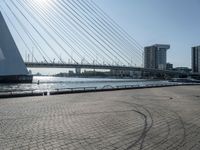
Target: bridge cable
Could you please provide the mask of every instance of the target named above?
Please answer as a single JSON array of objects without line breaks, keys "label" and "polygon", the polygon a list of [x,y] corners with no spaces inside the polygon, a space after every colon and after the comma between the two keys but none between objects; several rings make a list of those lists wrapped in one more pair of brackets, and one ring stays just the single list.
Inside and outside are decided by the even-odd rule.
[{"label": "bridge cable", "polygon": [[11,2],[13,5],[20,13],[27,21],[33,28],[37,33],[43,40],[47,45],[54,53],[61,62],[61,63],[65,64],[64,63],[57,53],[53,48],[42,35],[36,28],[35,26],[34,28],[34,26],[30,21],[22,12],[15,4],[12,0],[11,1]]},{"label": "bridge cable", "polygon": [[[129,64],[129,62],[121,56],[118,52],[114,51],[114,49],[103,39],[104,37],[101,33],[97,31],[94,27],[87,23],[87,25],[86,24],[87,21],[80,16],[73,8],[64,1],[62,1],[62,3],[59,1],[56,2],[60,3],[67,11],[68,9],[68,12],[80,22],[91,32],[102,41],[105,43],[103,44],[101,43],[102,46],[112,55],[122,64],[123,64],[121,60],[117,57],[115,56],[117,55],[123,60]],[[106,47],[106,46],[110,48],[109,49],[111,49],[116,55],[115,55],[109,50]],[[94,33],[92,30],[92,29],[96,31]],[[85,22],[82,21],[82,19],[81,21],[82,18]],[[89,27],[87,26],[88,25],[89,25]],[[100,37],[102,36],[103,38]],[[98,33],[95,33],[96,32]]]},{"label": "bridge cable", "polygon": [[82,10],[82,14],[84,11],[84,14],[88,15],[91,19],[89,19],[91,23],[92,22],[100,31],[101,32],[103,32],[106,36],[108,39],[106,40],[111,39],[113,44],[112,45],[114,44],[115,48],[117,45],[117,48],[122,55],[125,55],[123,56],[127,58],[126,59],[128,58],[129,59],[130,54],[124,52],[123,54],[122,50],[126,50],[127,49],[123,43],[120,42],[122,41],[118,39],[116,35],[115,37],[113,32],[112,34],[112,30],[110,33],[110,30],[101,22],[100,22],[99,18],[95,17],[95,20],[93,16],[94,16],[94,13],[93,13],[81,3],[77,0],[76,1],[72,1],[78,6],[78,8],[75,6],[77,10]]},{"label": "bridge cable", "polygon": [[[48,62],[44,56],[45,55],[51,62],[50,58],[46,55],[46,54],[41,48],[37,42],[38,41],[35,41],[33,37],[28,31],[26,28],[18,18],[8,5],[6,4],[7,7],[10,11],[16,20],[22,28],[31,41],[33,42],[35,46],[40,48],[39,52],[42,56],[45,61]],[[19,33],[17,30],[17,29],[15,30]],[[43,51],[44,55],[42,54]]]},{"label": "bridge cable", "polygon": [[[97,20],[94,22],[99,22],[99,25],[104,26],[102,27],[106,27],[104,28],[108,30],[105,32],[107,32],[114,38],[118,41],[119,45],[122,45],[126,47],[128,46],[132,47],[136,47],[129,43],[129,41],[123,41],[126,39],[122,37],[123,35],[117,32],[120,32],[115,30],[118,30],[116,29],[115,29],[100,15],[90,6],[84,1],[81,1],[77,0],[73,2],[77,2],[85,9],[81,9],[88,14],[90,13],[95,19],[93,20]],[[141,53],[138,53],[138,51],[135,51],[140,57],[136,57],[139,58],[140,58],[141,61],[142,59],[141,60]],[[133,51],[129,51],[134,55]],[[129,48],[124,48],[127,49],[131,49]]]},{"label": "bridge cable", "polygon": [[[71,28],[69,29],[72,29],[75,34],[76,34],[81,37],[83,37],[79,34],[81,34],[85,37],[87,37],[87,39],[86,38],[81,38],[80,40],[82,41],[93,50],[97,48],[100,49],[101,49],[95,42],[90,40],[90,42],[89,42],[86,40],[90,38],[89,37],[89,36],[82,31],[84,30],[80,30],[77,26],[77,24],[74,24],[71,20],[66,17],[67,16],[63,14],[63,13],[59,10],[63,8],[57,9],[55,6],[54,10],[55,8],[54,13],[56,10],[56,13],[58,13],[61,20],[63,23],[64,24],[69,25],[67,26]],[[97,51],[94,52],[97,53],[97,56],[102,58],[104,60],[108,59],[106,58],[102,55],[102,54]],[[77,30],[73,30],[73,29],[71,26],[72,25],[73,25],[73,27]],[[61,6],[57,6],[58,8]],[[67,24],[70,23],[71,25]],[[63,19],[61,19],[62,16]],[[110,59],[112,59],[111,56]],[[96,48],[93,47],[95,46]],[[103,52],[104,54],[104,51]]]},{"label": "bridge cable", "polygon": [[[94,41],[90,40],[93,45],[99,49],[101,49],[104,54],[111,60],[114,62],[115,61],[110,55],[106,55],[108,54],[104,52],[104,50],[97,44],[101,44],[96,38],[83,27],[82,26],[79,22],[75,21],[71,16],[67,14],[61,6],[57,4],[54,4],[58,7],[56,8],[55,8],[66,21],[71,23],[79,32],[89,39],[90,39],[91,36],[93,40],[94,38]],[[65,16],[67,16],[71,19],[69,19]],[[77,27],[79,27],[83,30],[81,30]],[[83,33],[85,32],[88,34]],[[62,12],[60,11],[61,9],[62,11]]]},{"label": "bridge cable", "polygon": [[100,14],[106,18],[106,20],[110,22],[114,27],[118,28],[120,32],[124,34],[127,39],[129,39],[129,41],[131,41],[136,44],[140,51],[142,52],[143,50],[143,46],[142,46],[129,34],[121,27],[108,15],[95,3],[93,3],[95,2],[91,0],[90,2],[87,0],[84,1],[87,2],[91,4],[91,5],[95,7],[92,7],[97,10]]},{"label": "bridge cable", "polygon": [[[81,46],[82,48],[80,49],[83,49],[86,55],[89,57],[87,58],[91,58],[91,56],[94,60],[95,59],[94,56],[89,53],[88,54],[84,46],[84,49],[83,46],[83,45],[80,44],[77,38],[75,40],[67,31],[66,33],[66,28],[61,21],[60,19],[59,22],[59,23],[55,21],[58,17],[58,15],[56,18],[52,16],[50,18],[47,14],[49,13],[46,11],[44,11],[48,9],[43,9],[42,14],[44,15],[43,19],[44,17],[51,21],[48,23],[50,24],[50,22],[53,22],[53,24],[57,25],[56,27],[63,33],[68,36],[65,37],[69,37],[72,42],[73,39],[73,44],[80,48]],[[84,59],[84,57],[81,58]],[[36,6],[35,4],[34,6]],[[38,4],[37,6],[39,6]],[[64,30],[61,30],[62,29]]]},{"label": "bridge cable", "polygon": [[[47,20],[43,18],[45,17],[42,17],[39,13],[35,12],[37,11],[30,5],[26,5],[33,10],[35,10],[34,12],[37,13],[37,15],[51,28],[54,32],[55,33],[59,36],[59,38],[63,40],[73,51],[75,51],[78,56],[82,59],[82,56],[71,46],[72,45],[68,43],[65,39],[64,37],[63,39],[63,37],[51,24],[46,21]],[[29,12],[29,13],[32,17],[33,15],[30,11],[26,11]],[[43,25],[39,22],[38,20],[38,24]],[[65,51],[68,55],[70,53],[66,52],[66,49]],[[61,45],[60,42],[59,44]]]},{"label": "bridge cable", "polygon": [[[91,2],[91,3],[87,0],[81,2],[86,4],[84,5],[88,5],[86,6],[90,7],[91,10],[93,10],[94,14],[98,15],[102,20],[106,24],[115,31],[112,33],[115,33],[119,35],[119,36],[123,36],[123,39],[125,39],[130,42],[134,45],[136,45],[133,47],[139,48],[137,49],[141,51],[142,48],[143,50],[142,46],[137,46],[140,44],[136,44],[137,42],[135,39],[134,42],[129,40],[128,38],[127,40],[127,36],[124,32],[126,31],[122,32],[123,29],[121,27],[117,27],[115,26],[120,26],[116,23],[112,23],[115,21],[111,19],[99,6],[92,1]],[[100,10],[97,9],[99,8]],[[92,6],[89,6],[90,5]]]},{"label": "bridge cable", "polygon": [[[68,5],[72,10],[74,12],[79,15],[79,17],[81,17],[88,25],[94,29],[97,33],[99,35],[109,44],[110,48],[114,49],[113,50],[115,49],[119,52],[113,51],[115,52],[120,56],[122,60],[123,60],[129,64],[130,63],[126,60],[129,59],[127,56],[120,52],[122,51],[117,47],[120,47],[120,45],[114,41],[112,40],[113,41],[109,41],[112,39],[108,37],[108,35],[102,27],[100,24],[100,27],[98,23],[98,25],[94,23],[94,20],[91,20],[94,18],[90,19],[92,18],[88,15],[86,15],[81,11],[80,10],[82,10],[82,8],[80,7],[76,7],[79,6],[76,4],[78,3],[73,2],[78,6],[75,6],[74,4],[69,1],[68,2],[76,9],[74,9]],[[79,13],[76,13],[78,10],[80,11],[79,12]],[[80,13],[84,16],[82,17],[81,16]],[[84,17],[87,19],[83,19],[83,18]],[[87,20],[89,21],[86,21]]]},{"label": "bridge cable", "polygon": [[[56,4],[64,13],[64,14],[70,18],[72,21],[73,19],[73,22],[77,25],[88,34],[89,34],[90,38],[91,36],[93,40],[94,38],[95,42],[97,42],[100,46],[101,44],[101,48],[102,47],[105,49],[112,55],[112,53],[110,53],[110,51],[97,39],[89,32],[88,33],[87,29],[86,29],[82,26],[83,25],[79,23],[80,21],[80,19],[76,19],[78,20],[77,22],[74,18],[64,11],[63,7],[67,10],[69,9],[65,6],[61,5],[61,6]],[[109,56],[108,54],[104,52],[104,49],[103,51],[105,54],[106,55],[114,62],[116,61],[112,58],[114,57]],[[114,56],[115,58],[117,57],[115,56]]]},{"label": "bridge cable", "polygon": [[[32,5],[25,4],[31,9],[29,10],[21,1],[17,0],[17,2],[37,23],[54,41],[54,38],[49,32],[42,24],[42,23],[35,18],[31,10],[40,17],[43,21],[47,25],[57,34],[59,38],[67,44],[81,59],[86,59],[82,55],[77,52],[76,48],[69,44],[66,38],[69,40],[74,41],[73,44],[77,47],[81,48],[85,51],[85,55],[90,56],[86,58],[94,59],[95,57],[94,53],[90,52],[87,52],[86,47],[90,46],[89,47],[94,50],[92,47],[95,46],[95,49],[99,47],[106,56],[100,55],[104,59],[108,57],[109,59],[114,61],[113,57],[123,64],[121,60],[122,60],[130,65],[129,58],[126,53],[122,53],[122,49],[127,49],[123,46],[127,46],[125,44],[129,39],[128,44],[130,41],[130,36],[128,40],[126,34],[126,41],[119,39],[123,39],[125,33],[124,33],[115,26],[115,29],[110,30],[109,25],[112,23],[105,15],[104,22],[110,21],[111,23],[106,26],[103,25],[107,23],[101,24],[103,17],[99,17],[101,19],[96,19],[99,18],[95,16],[96,20],[92,17],[97,13],[91,13],[92,10],[86,9],[87,2],[83,1],[82,3],[78,0],[78,3],[74,1],[74,5],[72,2],[66,3],[68,2],[63,2],[57,1],[55,11],[57,7],[58,8],[62,8],[58,11],[59,19],[52,17],[52,15],[48,17],[48,12],[40,8],[40,12],[35,10],[36,3]],[[92,39],[90,45],[82,45],[79,43],[85,43],[86,39],[82,38],[83,39],[75,40],[77,36],[71,36],[65,25],[67,18],[66,16],[72,20],[75,24],[74,28],[77,28],[77,24],[83,31],[79,30],[78,29],[79,35],[89,35]],[[38,34],[45,42],[54,53],[59,58],[62,63],[64,63],[61,58],[57,54],[57,53],[53,48],[38,31],[31,22],[22,12],[16,4],[12,0],[11,2],[21,14],[29,23]],[[70,58],[73,58],[64,48],[61,44],[57,41],[58,46],[67,53]],[[61,32],[66,34],[69,36],[64,37],[59,33]],[[34,45],[38,44],[33,41],[34,39],[29,37]],[[60,26],[57,30],[53,25],[51,24]],[[79,14],[75,11],[82,12]],[[65,10],[71,14],[70,16]],[[18,35],[22,37],[18,31]],[[27,35],[26,30],[23,29]],[[107,56],[108,53],[112,55]],[[114,49],[118,50],[117,53]],[[77,63],[74,59],[73,62]],[[72,26],[69,23],[68,26]],[[112,31],[116,29],[116,32]],[[121,38],[120,32],[121,32],[122,36]],[[122,44],[119,44],[121,40]],[[5,2],[7,6],[9,5]],[[65,13],[61,13],[61,11],[64,12]],[[40,14],[41,11],[43,15]],[[114,36],[115,34],[119,36]],[[28,48],[29,52],[31,50]],[[140,58],[139,56],[135,58]],[[85,3],[85,5],[81,4]],[[64,18],[64,22],[63,19],[61,19]],[[45,18],[44,16],[45,13]]]},{"label": "bridge cable", "polygon": [[[36,21],[39,26],[40,24],[40,26],[45,32],[46,33],[56,42],[56,44],[70,57],[77,65],[78,63],[65,49],[58,41],[44,26],[36,19],[30,11],[25,8],[23,4],[18,1],[20,0],[15,1],[19,3],[17,4],[20,4],[23,9]],[[64,63],[66,62],[62,62],[64,61],[60,58],[61,62]]]},{"label": "bridge cable", "polygon": [[[14,25],[11,20],[5,12],[5,10],[0,6],[1,11],[2,11],[11,25],[20,38],[27,49],[30,53],[31,53],[31,52],[27,44],[20,34],[16,27]],[[36,62],[38,62],[36,58],[34,57],[36,56],[33,56]]]},{"label": "bridge cable", "polygon": [[[137,54],[139,54],[142,61],[143,64],[143,47],[134,39],[125,31],[115,22],[107,15],[107,19],[106,16],[104,15],[106,15],[104,11],[100,8],[92,1],[90,2],[93,2],[93,5],[87,1],[81,1],[84,3],[88,2],[89,4],[87,5],[91,5],[94,7],[90,9],[92,9],[96,12],[97,16],[99,12],[100,16],[102,16],[104,17],[100,19],[104,19],[102,20],[107,23],[107,22],[111,24],[112,25],[110,25],[113,29],[118,31],[119,29],[119,33],[115,32],[118,34],[120,34],[124,36],[124,39],[129,40],[127,41],[130,45],[129,41],[130,42],[134,45],[136,45],[133,47],[139,48],[137,49],[141,52],[139,53],[136,50]],[[100,10],[97,9],[99,8]],[[110,18],[110,20],[108,19]],[[96,7],[98,8],[95,8]],[[119,27],[116,27],[117,26]]]}]

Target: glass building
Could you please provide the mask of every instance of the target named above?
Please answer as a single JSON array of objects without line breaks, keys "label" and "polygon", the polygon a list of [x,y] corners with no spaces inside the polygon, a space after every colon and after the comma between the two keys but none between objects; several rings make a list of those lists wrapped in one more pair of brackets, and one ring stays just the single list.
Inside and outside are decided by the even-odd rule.
[{"label": "glass building", "polygon": [[145,47],[144,50],[144,67],[147,68],[155,69],[166,70],[167,58],[167,51],[170,47],[170,45],[159,44],[155,44],[155,45]]}]

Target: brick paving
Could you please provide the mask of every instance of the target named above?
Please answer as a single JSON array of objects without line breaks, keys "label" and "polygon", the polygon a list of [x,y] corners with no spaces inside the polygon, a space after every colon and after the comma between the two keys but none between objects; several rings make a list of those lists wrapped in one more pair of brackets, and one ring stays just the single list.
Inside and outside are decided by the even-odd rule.
[{"label": "brick paving", "polygon": [[34,150],[78,150],[76,149],[85,150],[150,150],[200,150],[200,86],[184,86],[182,87],[171,87],[148,89],[128,90],[108,92],[89,93],[62,95],[43,97],[36,97],[5,99],[0,100],[0,150],[25,150],[29,149]]}]

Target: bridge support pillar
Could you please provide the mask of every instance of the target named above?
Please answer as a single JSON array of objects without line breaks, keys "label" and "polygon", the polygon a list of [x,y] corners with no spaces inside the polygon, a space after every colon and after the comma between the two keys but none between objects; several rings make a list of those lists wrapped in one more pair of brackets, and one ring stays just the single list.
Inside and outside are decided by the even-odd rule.
[{"label": "bridge support pillar", "polygon": [[81,73],[81,68],[75,68],[75,73],[78,75],[82,74]]}]

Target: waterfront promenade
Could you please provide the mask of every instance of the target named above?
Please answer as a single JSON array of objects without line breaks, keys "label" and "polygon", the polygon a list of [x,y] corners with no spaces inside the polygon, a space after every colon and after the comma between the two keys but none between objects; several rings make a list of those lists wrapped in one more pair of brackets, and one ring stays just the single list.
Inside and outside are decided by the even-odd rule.
[{"label": "waterfront promenade", "polygon": [[0,150],[18,150],[24,150],[31,149],[36,150],[40,149],[73,150],[112,150],[116,149],[123,150],[161,150],[165,149],[172,150],[200,150],[200,86],[180,86],[178,87],[170,87],[142,89],[114,91],[108,92],[86,93],[62,95],[42,97],[32,97],[5,99],[0,99]]}]

